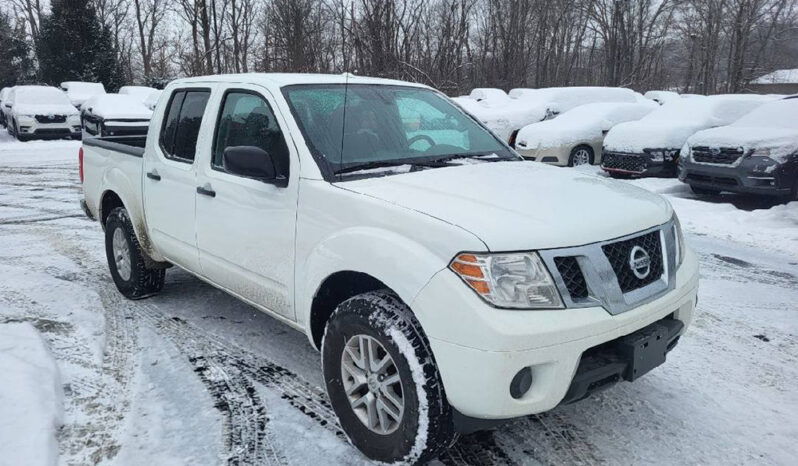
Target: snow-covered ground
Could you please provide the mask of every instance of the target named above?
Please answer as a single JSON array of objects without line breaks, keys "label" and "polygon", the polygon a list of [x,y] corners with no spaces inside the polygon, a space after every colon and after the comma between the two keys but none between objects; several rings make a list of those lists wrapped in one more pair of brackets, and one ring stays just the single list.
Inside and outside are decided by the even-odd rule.
[{"label": "snow-covered ground", "polygon": [[[78,142],[14,142],[3,132],[0,136],[0,465],[72,464],[165,465],[202,464],[363,464],[367,462],[343,437],[322,389],[319,358],[303,335],[177,269],[170,269],[163,293],[147,300],[127,301],[117,293],[108,275],[100,226],[84,217],[77,204],[81,196],[76,164]],[[650,179],[630,182],[667,196],[679,214],[689,242],[701,257],[702,279],[696,320],[664,365],[633,384],[623,383],[587,400],[513,422],[496,431],[463,437],[441,460],[444,464],[794,464],[798,455],[798,233],[798,203],[746,211],[729,204],[730,199],[745,207],[763,207],[727,197],[699,200],[676,180]]]}]

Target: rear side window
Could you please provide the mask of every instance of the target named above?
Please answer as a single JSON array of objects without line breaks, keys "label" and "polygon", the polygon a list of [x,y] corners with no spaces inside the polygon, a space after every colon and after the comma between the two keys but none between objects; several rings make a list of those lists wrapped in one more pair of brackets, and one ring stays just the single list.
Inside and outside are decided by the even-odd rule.
[{"label": "rear side window", "polygon": [[196,143],[204,112],[210,94],[210,90],[178,90],[173,93],[166,111],[166,116],[161,132],[160,145],[166,157],[185,162],[193,162],[196,152]]}]

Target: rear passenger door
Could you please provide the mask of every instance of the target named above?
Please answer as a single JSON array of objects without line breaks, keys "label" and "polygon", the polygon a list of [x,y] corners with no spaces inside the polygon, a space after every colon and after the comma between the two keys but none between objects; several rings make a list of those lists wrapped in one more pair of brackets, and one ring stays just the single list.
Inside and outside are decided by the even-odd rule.
[{"label": "rear passenger door", "polygon": [[[262,87],[242,84],[224,91],[220,99],[214,99],[216,127],[210,157],[202,161],[198,171],[198,186],[206,191],[197,195],[197,238],[203,275],[245,299],[294,320],[293,302],[295,229],[298,186],[298,159],[291,137],[282,130],[286,125],[270,93]],[[273,158],[278,175],[284,177],[282,182],[272,183],[228,173],[224,168],[222,160],[225,148],[234,146],[255,146],[268,152]]]},{"label": "rear passenger door", "polygon": [[210,87],[184,87],[173,90],[163,114],[157,141],[149,141],[144,163],[143,193],[146,219],[152,241],[160,253],[170,261],[199,274],[200,269],[195,230],[197,185],[195,161],[201,148],[207,149],[210,143],[205,141],[212,132],[213,123],[207,123],[204,117],[211,91]]}]

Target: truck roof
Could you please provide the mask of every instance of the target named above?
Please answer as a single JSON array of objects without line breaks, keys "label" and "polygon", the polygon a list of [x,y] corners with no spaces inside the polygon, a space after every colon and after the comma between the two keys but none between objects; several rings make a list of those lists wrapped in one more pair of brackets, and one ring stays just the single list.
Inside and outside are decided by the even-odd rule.
[{"label": "truck roof", "polygon": [[178,79],[173,83],[193,83],[210,82],[243,83],[260,84],[269,87],[280,87],[299,84],[346,84],[370,84],[393,85],[411,86],[428,88],[421,84],[389,79],[358,76],[349,73],[335,74],[295,73],[243,73],[241,74],[229,74],[202,76]]}]

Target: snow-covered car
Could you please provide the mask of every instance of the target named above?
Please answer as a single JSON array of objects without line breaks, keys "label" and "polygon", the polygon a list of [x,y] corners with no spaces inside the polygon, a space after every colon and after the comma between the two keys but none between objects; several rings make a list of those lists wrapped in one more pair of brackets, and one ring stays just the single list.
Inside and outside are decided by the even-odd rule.
[{"label": "snow-covered car", "polygon": [[679,99],[680,95],[676,92],[672,91],[656,90],[648,91],[644,94],[644,97],[653,101],[661,105],[671,101]]},{"label": "snow-covered car", "polygon": [[633,381],[662,363],[692,320],[698,284],[698,262],[685,243],[672,206],[657,194],[608,179],[525,161],[438,91],[419,84],[374,78],[316,74],[248,74],[186,78],[169,83],[155,111],[147,137],[86,138],[79,155],[84,211],[104,225],[106,254],[112,279],[123,296],[140,299],[161,291],[167,268],[174,264],[305,333],[313,346],[321,350],[323,375],[330,403],[350,442],[375,461],[417,464],[435,458],[461,432],[552,409],[559,404],[580,400],[618,381]]},{"label": "snow-covered car", "polygon": [[159,99],[162,94],[162,90],[156,90],[152,92],[144,99],[143,104],[149,109],[153,110],[157,104]]},{"label": "snow-covered car", "polygon": [[10,105],[6,107],[5,103],[6,103],[10,94],[12,87],[5,87],[0,90],[0,126],[5,127],[7,126],[6,117],[6,108],[10,109]]},{"label": "snow-covered car", "polygon": [[478,101],[475,97],[475,92],[468,96],[458,97],[453,99],[459,106],[478,120],[505,142],[511,142],[511,138],[518,129],[530,123],[540,121],[546,118],[546,113],[543,107],[532,105],[528,105],[516,99],[511,98],[505,94],[492,93],[488,98],[481,97]]},{"label": "snow-covered car", "polygon": [[123,86],[119,88],[118,94],[123,95],[127,95],[135,97],[143,103],[144,103],[153,92],[158,92],[158,90],[154,88],[146,86]]},{"label": "snow-covered car", "polygon": [[519,88],[511,90],[509,95],[503,95],[503,90],[484,88],[474,90],[468,98],[456,98],[455,101],[478,119],[501,138],[514,146],[518,131],[527,125],[553,118],[560,114],[580,105],[599,102],[618,102],[637,103],[639,94],[629,89],[606,87],[553,87],[537,89]]},{"label": "snow-covered car", "polygon": [[523,88],[518,88],[510,90],[509,97],[523,102],[527,105],[533,105],[543,107],[547,119],[552,118],[571,109],[581,105],[603,102],[628,103],[634,103],[639,101],[640,94],[630,89],[617,87],[578,86],[570,87],[555,87],[535,89]]},{"label": "snow-covered car", "polygon": [[114,94],[102,94],[91,98],[84,102],[81,112],[84,136],[107,136],[146,135],[149,127],[149,122],[153,112],[143,104],[137,96]]},{"label": "snow-covered car", "polygon": [[727,126],[700,131],[688,139],[684,154],[679,163],[679,179],[688,184],[696,194],[716,194],[722,191],[788,197],[793,200],[798,200],[798,99],[786,99],[764,104]]},{"label": "snow-covered car", "polygon": [[579,106],[567,111],[554,119],[527,125],[519,131],[516,140],[515,150],[526,159],[562,166],[574,166],[588,164],[597,164],[601,162],[602,146],[605,134],[614,126],[623,122],[638,120],[659,107],[653,101],[642,103],[596,103]]},{"label": "snow-covered car", "polygon": [[80,112],[72,105],[66,94],[57,88],[48,86],[26,85],[15,86],[9,96],[8,132],[21,141],[40,138],[41,139],[71,137],[78,140],[81,136]]},{"label": "snow-covered car", "polygon": [[605,137],[603,152],[602,168],[612,176],[618,177],[650,175],[657,176],[675,176],[680,150],[690,136],[700,130],[727,125],[764,103],[773,99],[762,96],[728,94],[730,95],[699,96],[684,98],[669,102],[637,121],[622,123],[612,128]]},{"label": "snow-covered car", "polygon": [[73,106],[80,110],[84,102],[95,95],[101,95],[107,93],[102,83],[71,81],[67,81],[60,84],[61,89],[67,94]]}]

